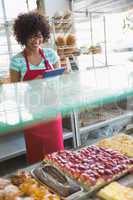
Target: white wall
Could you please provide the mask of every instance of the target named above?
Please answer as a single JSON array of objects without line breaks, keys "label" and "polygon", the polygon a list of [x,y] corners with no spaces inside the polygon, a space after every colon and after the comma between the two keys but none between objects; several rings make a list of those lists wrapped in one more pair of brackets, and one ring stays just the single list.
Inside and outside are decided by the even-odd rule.
[{"label": "white wall", "polygon": [[65,10],[69,9],[69,0],[44,0],[46,12],[46,15],[51,16],[52,16],[56,13],[55,12],[61,11],[62,12]]}]

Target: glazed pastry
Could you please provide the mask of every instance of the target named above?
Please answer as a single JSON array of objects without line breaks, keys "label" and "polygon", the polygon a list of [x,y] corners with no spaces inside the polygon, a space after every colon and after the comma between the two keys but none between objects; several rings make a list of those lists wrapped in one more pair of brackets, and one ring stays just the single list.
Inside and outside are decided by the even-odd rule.
[{"label": "glazed pastry", "polygon": [[8,185],[11,184],[10,180],[6,179],[0,178],[0,190],[6,188],[4,187]]},{"label": "glazed pastry", "polygon": [[29,172],[25,171],[18,171],[18,173],[17,174],[12,176],[11,178],[11,182],[15,185],[18,186],[30,178],[30,176]]},{"label": "glazed pastry", "polygon": [[20,190],[18,189],[19,188],[13,185],[7,185],[4,189],[4,200],[15,200],[16,197],[20,196]]},{"label": "glazed pastry", "polygon": [[24,194],[22,195],[28,196],[32,194],[32,191],[38,187],[38,183],[33,179],[30,179],[21,184],[19,188],[20,188],[20,191]]},{"label": "glazed pastry", "polygon": [[[48,191],[47,187],[43,186],[40,186],[34,179],[30,179],[19,186],[20,190],[24,196],[29,196],[36,200],[45,200],[45,197],[48,200],[56,200],[60,199],[59,196]],[[49,194],[50,198],[47,198]],[[56,196],[57,198],[54,197]],[[17,200],[19,200],[18,198]],[[24,200],[26,200],[25,198]]]},{"label": "glazed pastry", "polygon": [[45,187],[38,186],[40,185],[33,179],[32,179],[28,181],[27,181],[20,185],[20,189],[23,194],[23,195],[27,196],[31,196],[36,199],[43,199],[43,198],[48,191]]}]

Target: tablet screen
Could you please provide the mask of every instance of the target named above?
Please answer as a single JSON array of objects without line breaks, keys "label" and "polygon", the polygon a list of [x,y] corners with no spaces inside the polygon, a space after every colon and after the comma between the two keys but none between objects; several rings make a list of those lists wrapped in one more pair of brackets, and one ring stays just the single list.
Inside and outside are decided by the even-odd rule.
[{"label": "tablet screen", "polygon": [[44,74],[44,78],[52,77],[57,76],[63,74],[63,73],[65,70],[65,69],[63,66],[62,68],[58,68],[53,70],[46,71]]}]

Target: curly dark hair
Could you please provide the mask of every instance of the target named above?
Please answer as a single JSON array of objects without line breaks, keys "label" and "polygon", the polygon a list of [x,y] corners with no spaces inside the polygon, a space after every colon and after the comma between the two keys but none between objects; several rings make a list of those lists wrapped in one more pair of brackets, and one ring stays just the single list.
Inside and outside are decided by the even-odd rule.
[{"label": "curly dark hair", "polygon": [[20,14],[15,21],[13,26],[14,34],[16,38],[17,41],[22,45],[26,45],[28,39],[34,35],[36,35],[40,31],[43,37],[44,41],[49,38],[50,34],[50,27],[48,22],[44,16],[39,14],[40,13],[34,12],[30,12],[28,13]]}]

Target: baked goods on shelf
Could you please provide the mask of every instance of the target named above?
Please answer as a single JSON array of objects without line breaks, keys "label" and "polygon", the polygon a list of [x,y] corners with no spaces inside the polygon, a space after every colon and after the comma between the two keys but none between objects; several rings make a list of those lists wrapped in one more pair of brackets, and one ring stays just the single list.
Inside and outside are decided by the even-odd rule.
[{"label": "baked goods on shelf", "polygon": [[74,34],[69,34],[65,36],[60,34],[58,35],[57,36],[55,41],[57,48],[57,52],[60,58],[61,64],[61,66],[65,67],[66,65],[67,67],[67,58],[73,55],[76,55],[78,53],[79,55],[79,52],[77,52],[76,43],[76,38]]},{"label": "baked goods on shelf", "polygon": [[99,147],[92,145],[92,146],[85,148],[84,148],[77,152],[73,151],[62,151],[46,155],[44,160],[45,162],[50,164],[56,167],[67,175],[76,180],[85,188],[88,190],[101,187],[110,181],[121,176],[121,175],[126,173],[133,165],[133,159],[129,159],[128,157],[124,156],[118,152],[110,149],[102,148],[104,147]]},{"label": "baked goods on shelf", "polygon": [[19,186],[19,188],[21,192],[23,195],[24,196],[29,196],[36,200],[45,200],[45,199],[49,200],[53,199],[54,200],[58,200],[61,198],[56,194],[54,194],[50,192],[46,186],[41,186],[35,179],[31,178],[28,179]]},{"label": "baked goods on shelf", "polygon": [[28,196],[32,197],[37,200],[49,199],[50,200],[51,197],[51,199],[53,198],[55,200],[59,200],[59,196],[55,194],[53,194],[48,191],[47,187],[42,186],[38,184],[38,182],[33,179],[30,179],[28,180],[22,184],[20,185],[20,189],[24,196]]},{"label": "baked goods on shelf", "polygon": [[133,157],[133,137],[122,133],[117,135],[116,135],[110,138],[107,138],[102,140],[97,143],[97,146],[106,148],[110,148],[116,150],[129,157]]},{"label": "baked goods on shelf", "polygon": [[56,38],[56,42],[55,40],[57,46],[60,47],[64,47],[65,46],[69,48],[70,47],[74,47],[76,44],[76,38],[74,34],[67,34],[66,36],[59,34],[58,34]]},{"label": "baked goods on shelf", "polygon": [[95,45],[97,46],[90,46],[89,49],[89,53],[96,54],[98,54],[102,52],[101,46],[99,45]]},{"label": "baked goods on shelf", "polygon": [[61,47],[66,45],[65,37],[61,35],[58,35],[55,42],[56,42],[56,45]]},{"label": "baked goods on shelf", "polygon": [[68,34],[66,37],[66,45],[75,46],[76,44],[76,38],[74,34]]},{"label": "baked goods on shelf", "polygon": [[105,200],[133,200],[133,189],[128,187],[126,187],[122,185],[117,182],[113,182],[111,183],[107,186],[99,191],[98,194],[99,197]]},{"label": "baked goods on shelf", "polygon": [[71,11],[68,10],[63,13],[65,14],[58,12],[57,11],[53,17],[53,21],[56,33],[57,32],[61,32],[59,31],[68,32],[71,30],[72,26],[72,15]]},{"label": "baked goods on shelf", "polygon": [[31,178],[31,176],[29,172],[25,171],[18,171],[18,172],[10,177],[12,184],[17,185],[15,186],[19,186],[23,183],[30,178]]},{"label": "baked goods on shelf", "polygon": [[55,42],[57,46],[57,52],[60,57],[62,56],[66,56],[67,57],[75,53],[77,49],[76,48],[76,38],[74,34],[69,34],[65,36],[64,36],[60,34],[61,35],[57,35]]},{"label": "baked goods on shelf", "polygon": [[20,172],[16,173],[18,174],[12,176],[11,181],[7,179],[0,179],[0,187],[1,185],[0,192],[0,200],[60,200],[60,197],[56,194],[50,191],[47,186],[41,186],[36,180],[32,178],[28,172],[24,171]]}]

